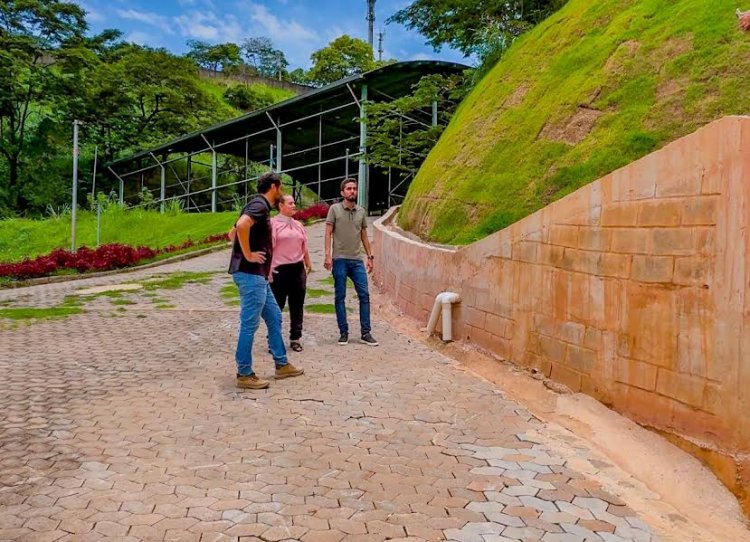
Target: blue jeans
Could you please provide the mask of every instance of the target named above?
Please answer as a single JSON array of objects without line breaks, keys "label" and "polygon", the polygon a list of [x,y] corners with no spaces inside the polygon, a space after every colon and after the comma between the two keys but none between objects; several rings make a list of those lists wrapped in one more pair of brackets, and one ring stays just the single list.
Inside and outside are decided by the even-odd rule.
[{"label": "blue jeans", "polygon": [[363,261],[358,259],[348,259],[338,258],[332,260],[332,269],[335,291],[335,308],[338,326],[341,333],[348,333],[348,327],[345,304],[347,277],[352,279],[359,301],[359,313],[362,336],[371,332],[370,314],[370,304],[366,269]]},{"label": "blue jeans", "polygon": [[288,364],[287,356],[282,334],[282,315],[266,277],[242,272],[235,272],[232,276],[239,290],[240,296],[240,328],[236,354],[237,376],[247,376],[253,374],[252,363],[252,351],[254,336],[259,326],[261,317],[265,322],[268,330],[268,345],[276,366],[282,366]]}]

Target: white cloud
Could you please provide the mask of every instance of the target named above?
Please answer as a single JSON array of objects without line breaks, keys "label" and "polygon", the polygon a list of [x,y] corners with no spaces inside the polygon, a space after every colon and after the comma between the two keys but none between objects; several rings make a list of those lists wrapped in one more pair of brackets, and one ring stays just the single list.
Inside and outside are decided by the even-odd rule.
[{"label": "white cloud", "polygon": [[199,5],[211,10],[215,9],[215,5],[213,0],[177,0],[178,5],[181,7],[195,7]]},{"label": "white cloud", "polygon": [[252,3],[250,6],[250,18],[254,25],[265,30],[267,36],[271,37],[272,41],[276,37],[284,40],[284,42],[310,42],[318,39],[318,34],[312,29],[306,27],[295,21],[285,21],[280,19],[275,15],[270,12],[266,6],[260,4]]},{"label": "white cloud", "polygon": [[87,4],[83,2],[79,2],[80,7],[86,12],[86,18],[88,22],[98,23],[102,23],[106,20],[106,16],[101,12]]},{"label": "white cloud", "polygon": [[240,41],[246,36],[238,20],[231,14],[221,18],[211,11],[192,11],[174,19],[180,29],[181,35],[190,38],[195,38],[209,41],[236,42]]},{"label": "white cloud", "polygon": [[158,28],[168,34],[174,34],[174,30],[171,26],[168,18],[159,14],[150,12],[145,12],[132,9],[123,10],[119,8],[116,13],[121,18],[141,22]]},{"label": "white cloud", "polygon": [[[236,2],[230,12],[219,13],[213,9],[191,10],[173,18],[181,36],[215,42],[230,42],[241,43],[245,38],[265,36],[270,38],[276,47],[284,51],[292,67],[308,66],[311,52],[327,44],[328,33],[324,36],[314,29],[292,19],[286,19],[270,11],[268,7],[253,1]],[[181,3],[206,3],[212,0],[180,0]],[[279,11],[287,9],[282,5],[276,5]],[[285,0],[278,2],[284,4]]]},{"label": "white cloud", "polygon": [[125,41],[141,45],[157,46],[153,37],[149,34],[145,32],[139,31],[134,31],[125,36]]}]

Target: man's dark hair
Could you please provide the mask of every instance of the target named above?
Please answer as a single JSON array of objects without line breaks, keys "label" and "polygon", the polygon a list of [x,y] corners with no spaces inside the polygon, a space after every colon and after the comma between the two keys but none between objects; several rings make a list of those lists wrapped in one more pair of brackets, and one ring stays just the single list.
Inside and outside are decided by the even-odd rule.
[{"label": "man's dark hair", "polygon": [[260,176],[258,180],[257,187],[257,192],[260,194],[264,194],[270,190],[273,185],[280,186],[282,182],[281,176],[274,172],[267,172]]},{"label": "man's dark hair", "polygon": [[340,190],[343,191],[346,185],[350,183],[355,183],[353,184],[358,185],[358,183],[356,179],[352,178],[347,178],[342,181],[340,186]]}]

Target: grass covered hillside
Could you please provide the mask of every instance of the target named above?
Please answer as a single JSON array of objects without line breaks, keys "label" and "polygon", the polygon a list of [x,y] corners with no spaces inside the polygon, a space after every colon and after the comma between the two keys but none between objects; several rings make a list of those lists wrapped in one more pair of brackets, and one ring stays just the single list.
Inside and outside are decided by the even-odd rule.
[{"label": "grass covered hillside", "polygon": [[281,88],[276,88],[260,84],[252,84],[248,85],[229,78],[214,78],[201,76],[200,85],[203,90],[221,102],[231,113],[224,115],[227,119],[239,116],[249,111],[277,103],[296,96],[294,92]]},{"label": "grass covered hillside", "polygon": [[412,183],[400,216],[401,226],[438,242],[461,244],[477,240],[512,223],[600,177],[726,114],[750,114],[750,33],[738,31],[735,9],[750,8],[750,3],[733,0],[570,0],[565,7],[519,40],[466,98]]}]

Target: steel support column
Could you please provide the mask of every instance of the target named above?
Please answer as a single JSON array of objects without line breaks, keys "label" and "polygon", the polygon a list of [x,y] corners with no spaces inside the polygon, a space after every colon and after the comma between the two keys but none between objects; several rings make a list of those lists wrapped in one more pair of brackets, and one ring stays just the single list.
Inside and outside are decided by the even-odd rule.
[{"label": "steel support column", "polygon": [[322,114],[319,118],[318,143],[318,161],[317,170],[318,184],[317,191],[318,201],[321,197],[321,190],[322,168],[321,164],[322,158]]},{"label": "steel support column", "polygon": [[277,118],[276,127],[277,125],[276,134],[277,135],[276,142],[276,168],[277,172],[281,172],[283,170],[282,161],[282,155],[283,157],[282,148],[282,133],[280,127],[280,119]]},{"label": "steel support column", "polygon": [[192,172],[192,155],[188,153],[186,166],[187,172],[186,191],[185,195],[186,199],[186,210],[189,211],[191,202],[190,197],[190,187]]},{"label": "steel support column", "polygon": [[367,85],[363,83],[361,90],[360,115],[360,139],[359,152],[360,156],[359,160],[358,179],[358,199],[357,204],[367,210],[369,197],[368,190],[369,191],[367,157],[367,134],[366,115],[364,105],[367,99],[368,90]]},{"label": "steel support column", "polygon": [[246,138],[245,141],[244,170],[244,174],[243,176],[244,182],[244,190],[245,194],[244,203],[247,203],[248,193],[248,178],[249,146],[249,138]]},{"label": "steel support column", "polygon": [[217,153],[213,144],[208,141],[205,135],[201,134],[201,136],[204,141],[208,146],[212,152],[211,175],[211,212],[216,212],[217,208]]},{"label": "steel support column", "polygon": [[159,166],[160,168],[160,212],[164,213],[165,207],[166,183],[166,172],[164,164],[152,153],[149,153]]},{"label": "steel support column", "polygon": [[119,180],[119,203],[122,205],[124,201],[124,180],[110,167],[106,168]]},{"label": "steel support column", "polygon": [[216,151],[212,147],[212,159],[211,182],[211,211],[216,213],[217,209],[217,155]]}]

